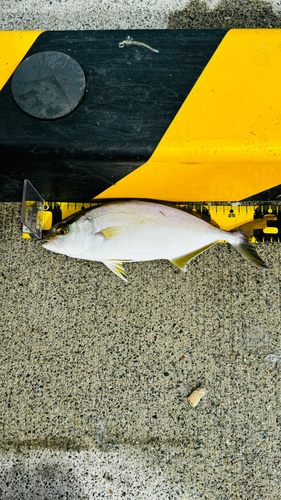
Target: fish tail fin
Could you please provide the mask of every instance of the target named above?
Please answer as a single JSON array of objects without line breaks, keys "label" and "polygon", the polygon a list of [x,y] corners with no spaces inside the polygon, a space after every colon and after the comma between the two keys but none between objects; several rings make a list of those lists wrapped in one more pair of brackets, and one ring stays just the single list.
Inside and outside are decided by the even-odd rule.
[{"label": "fish tail fin", "polygon": [[275,214],[267,214],[266,216],[252,220],[236,228],[230,232],[236,239],[229,241],[239,253],[251,263],[257,267],[267,269],[267,267],[263,260],[261,259],[252,245],[249,240],[253,235],[253,231],[256,229],[263,229],[267,227],[268,220],[276,220],[277,218]]},{"label": "fish tail fin", "polygon": [[247,235],[248,230],[244,233],[243,226],[233,231],[232,232],[232,238],[229,238],[229,242],[236,250],[236,251],[252,264],[257,267],[262,269],[266,269],[268,268],[264,261],[260,257],[256,251],[254,247],[249,241]]}]

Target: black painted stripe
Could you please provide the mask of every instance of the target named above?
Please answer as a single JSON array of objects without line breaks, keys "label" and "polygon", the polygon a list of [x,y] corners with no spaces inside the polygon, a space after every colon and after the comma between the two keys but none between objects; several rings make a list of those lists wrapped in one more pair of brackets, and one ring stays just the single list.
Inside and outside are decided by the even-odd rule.
[{"label": "black painted stripe", "polygon": [[240,201],[248,202],[271,203],[275,202],[276,203],[280,202],[281,198],[281,184],[280,184],[276,186],[258,193],[242,200]]}]

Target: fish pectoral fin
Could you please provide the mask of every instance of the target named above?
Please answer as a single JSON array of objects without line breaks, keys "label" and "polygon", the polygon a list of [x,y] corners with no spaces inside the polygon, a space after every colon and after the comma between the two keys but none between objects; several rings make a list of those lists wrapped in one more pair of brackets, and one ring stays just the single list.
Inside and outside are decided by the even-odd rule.
[{"label": "fish pectoral fin", "polygon": [[203,252],[210,248],[212,246],[218,243],[218,241],[214,241],[216,242],[211,243],[192,252],[180,257],[173,259],[170,260],[172,263],[184,272],[186,272],[186,267],[189,262],[198,255]]},{"label": "fish pectoral fin", "polygon": [[122,261],[112,260],[107,260],[102,262],[115,274],[128,283],[122,263]]},{"label": "fish pectoral fin", "polygon": [[119,226],[110,226],[112,227],[108,227],[98,232],[96,235],[101,236],[103,236],[105,239],[113,237],[117,235],[123,229]]}]

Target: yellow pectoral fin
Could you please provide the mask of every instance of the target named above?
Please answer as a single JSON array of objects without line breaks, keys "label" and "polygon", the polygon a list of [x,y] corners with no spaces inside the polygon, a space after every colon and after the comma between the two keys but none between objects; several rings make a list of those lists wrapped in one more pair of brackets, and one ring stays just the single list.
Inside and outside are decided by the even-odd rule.
[{"label": "yellow pectoral fin", "polygon": [[119,226],[114,226],[103,229],[96,234],[102,235],[106,238],[108,238],[116,236],[120,232],[122,228]]},{"label": "yellow pectoral fin", "polygon": [[218,243],[218,241],[216,241],[198,249],[190,253],[180,257],[170,260],[173,264],[183,271],[186,272],[186,264],[198,255],[203,252],[210,248],[212,246]]}]

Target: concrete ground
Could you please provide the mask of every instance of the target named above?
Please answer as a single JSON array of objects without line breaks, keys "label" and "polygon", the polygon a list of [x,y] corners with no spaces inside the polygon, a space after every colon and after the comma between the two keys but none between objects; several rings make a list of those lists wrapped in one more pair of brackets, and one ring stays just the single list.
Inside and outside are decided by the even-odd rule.
[{"label": "concrete ground", "polygon": [[1,17],[0,21],[2,30],[48,30],[71,29],[129,29],[204,28],[280,28],[280,22],[281,0],[191,0],[61,0],[0,0]]},{"label": "concrete ground", "polygon": [[[246,262],[229,246],[220,244],[197,258],[184,275],[167,262],[128,264],[126,268],[130,281],[127,285],[101,264],[75,260],[48,252],[37,242],[21,239],[20,204],[2,203],[0,207],[1,292],[2,312],[0,350],[0,417],[1,433],[0,498],[4,500],[63,499],[205,499],[216,500],[235,499],[268,500],[281,498],[280,435],[281,422],[280,401],[281,357],[280,326],[280,244],[265,244],[258,247],[259,254],[269,265],[269,271],[261,272]],[[26,0],[10,2],[1,0],[2,29],[56,29],[169,28],[232,27],[280,27],[279,2],[191,2],[150,0],[146,2],[116,1],[40,1]],[[187,397],[196,387],[206,386],[207,394],[195,409],[190,406]]]}]

